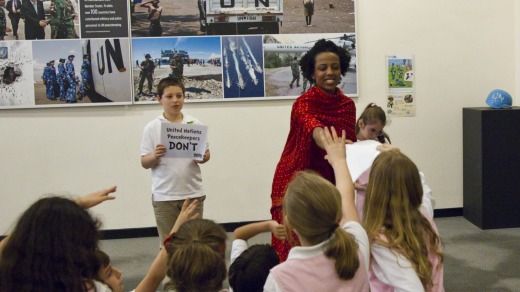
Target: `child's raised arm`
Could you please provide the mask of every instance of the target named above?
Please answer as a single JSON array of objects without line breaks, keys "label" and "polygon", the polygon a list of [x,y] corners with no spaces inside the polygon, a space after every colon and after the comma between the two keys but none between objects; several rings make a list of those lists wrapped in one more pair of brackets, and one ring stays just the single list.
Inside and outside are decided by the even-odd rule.
[{"label": "child's raised arm", "polygon": [[348,221],[354,221],[359,222],[359,219],[355,205],[355,196],[354,187],[351,176],[346,163],[346,146],[345,148],[346,135],[345,131],[342,131],[342,136],[339,138],[333,126],[330,130],[326,127],[321,133],[321,139],[327,153],[325,157],[333,168],[336,182],[336,186],[340,193],[342,198],[342,219],[340,223],[341,226]]},{"label": "child's raised arm", "polygon": [[[156,291],[163,279],[165,278],[168,266],[168,255],[164,246],[159,252],[156,258],[150,267],[146,275],[139,284],[134,291],[137,292],[152,292]],[[192,201],[188,198],[184,202],[179,215],[171,231],[171,234],[177,231],[182,224],[188,220],[201,216],[194,211],[199,203],[198,199]]]},{"label": "child's raised arm", "polygon": [[280,240],[286,240],[286,231],[284,226],[280,224],[273,220],[266,220],[268,221],[257,222],[248,224],[240,227],[235,230],[233,234],[234,239],[238,239],[247,240],[261,233],[267,232],[271,232],[274,236]]},{"label": "child's raised arm", "polygon": [[117,188],[117,186],[113,186],[106,189],[101,190],[96,192],[81,196],[75,199],[74,202],[78,205],[86,209],[93,207],[107,200],[111,200],[115,199],[115,196],[109,194],[116,192]]}]

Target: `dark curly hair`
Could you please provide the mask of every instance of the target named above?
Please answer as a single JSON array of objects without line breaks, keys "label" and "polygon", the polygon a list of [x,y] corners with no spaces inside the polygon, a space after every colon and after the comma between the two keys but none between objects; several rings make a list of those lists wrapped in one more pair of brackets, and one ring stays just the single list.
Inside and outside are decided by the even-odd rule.
[{"label": "dark curly hair", "polygon": [[312,77],[314,73],[315,67],[315,59],[317,55],[324,52],[328,52],[335,53],[339,58],[342,77],[346,74],[350,63],[351,58],[348,52],[343,48],[337,45],[332,41],[323,39],[319,39],[315,44],[300,60],[300,65],[303,77],[310,81],[314,81]]},{"label": "dark curly hair", "polygon": [[235,259],[229,268],[229,284],[235,292],[259,292],[263,291],[264,284],[269,274],[271,268],[279,264],[280,260],[278,255],[272,246],[268,244],[257,244],[251,246]]},{"label": "dark curly hair", "polygon": [[39,200],[30,206],[20,217],[13,231],[6,240],[5,246],[0,255],[0,291],[87,291],[98,272],[100,265],[95,255],[98,246],[99,236],[98,229],[100,224],[84,209],[69,199],[58,197],[47,197]]}]

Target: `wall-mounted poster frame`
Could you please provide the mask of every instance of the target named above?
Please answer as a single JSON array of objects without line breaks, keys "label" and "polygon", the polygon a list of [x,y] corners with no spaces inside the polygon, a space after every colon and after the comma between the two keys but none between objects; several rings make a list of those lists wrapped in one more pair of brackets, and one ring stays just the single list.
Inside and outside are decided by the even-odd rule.
[{"label": "wall-mounted poster frame", "polygon": [[[355,11],[353,0],[330,0],[326,3],[310,0],[179,0],[175,1],[139,0],[36,0],[38,11],[24,4],[20,9],[26,14],[32,13],[37,21],[32,24],[29,17],[19,21],[18,29],[7,34],[0,44],[0,109],[119,105],[156,103],[156,85],[161,78],[169,76],[182,77],[186,87],[187,102],[288,99],[295,98],[312,85],[302,77],[291,87],[293,76],[290,64],[294,59],[298,60],[320,38],[330,39],[347,50],[352,61],[340,87],[350,98],[358,95],[356,56]],[[12,28],[15,24],[6,18],[7,27]],[[33,40],[36,31],[44,34]],[[7,17],[9,7],[3,7],[4,13]]]},{"label": "wall-mounted poster frame", "polygon": [[414,56],[397,56],[393,55],[391,56],[386,56],[386,64],[388,92],[387,99],[387,115],[394,117],[408,117],[415,116],[416,112],[416,107],[417,97],[415,93],[414,79],[415,65]]}]

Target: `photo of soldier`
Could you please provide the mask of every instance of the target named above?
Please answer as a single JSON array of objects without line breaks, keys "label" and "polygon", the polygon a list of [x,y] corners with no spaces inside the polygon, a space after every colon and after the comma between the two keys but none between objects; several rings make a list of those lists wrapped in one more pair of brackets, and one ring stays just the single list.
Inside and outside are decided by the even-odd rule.
[{"label": "photo of soldier", "polygon": [[53,0],[51,5],[50,14],[50,18],[48,22],[51,27],[51,39],[71,39],[78,38],[75,28],[74,20],[77,19],[77,15],[72,4],[69,0]]},{"label": "photo of soldier", "polygon": [[144,7],[148,9],[148,13],[147,18],[150,22],[149,29],[149,36],[162,36],[161,17],[162,11],[162,7],[159,6],[159,0],[151,0],[140,5],[140,7]]},{"label": "photo of soldier", "polygon": [[[123,103],[130,104],[132,100],[132,89],[129,85],[131,81],[131,71],[127,69],[131,63],[129,52],[130,48],[128,40],[122,39],[71,39],[67,40],[46,40],[35,42],[26,42],[32,46],[32,58],[30,62],[33,66],[32,75],[33,101],[36,106],[85,106],[97,103]],[[53,97],[49,82],[53,77],[54,95]],[[55,61],[50,67],[46,65],[50,59]],[[42,74],[42,72],[50,72],[51,66],[54,77],[50,73]],[[92,60],[91,56],[99,56]]]},{"label": "photo of soldier", "polygon": [[[345,76],[342,76],[341,81],[338,86],[348,97],[357,96],[358,92],[358,88],[356,62],[356,37],[354,33],[349,34],[343,33],[339,34],[335,33],[327,34],[310,34],[274,35],[267,35],[263,36],[263,50],[265,62],[265,80],[266,86],[265,97],[281,97],[298,96],[304,93],[314,85],[314,80],[309,80],[303,77],[299,62],[299,58],[311,48],[317,40],[324,39],[333,41],[338,46],[346,50],[349,60],[349,66]],[[300,90],[298,84],[302,85]],[[296,86],[293,85],[296,80]]]},{"label": "photo of soldier", "polygon": [[66,77],[65,61],[64,57],[59,59],[58,69],[57,80],[59,87],[59,91],[60,101],[66,101],[66,94],[68,85]]},{"label": "photo of soldier", "polygon": [[58,22],[56,21],[52,21],[52,20],[57,18],[57,13],[55,8],[55,4],[56,0],[50,0],[49,10],[49,14],[51,21],[49,22],[50,32],[51,39],[55,39],[58,29]]},{"label": "photo of soldier", "polygon": [[300,87],[299,83],[300,79],[300,74],[299,63],[296,56],[293,59],[290,64],[293,78],[289,86],[292,90],[294,81],[296,81],[296,87]]},{"label": "photo of soldier", "polygon": [[4,9],[2,8],[5,4],[5,0],[0,0],[0,40],[4,40],[4,38],[7,34],[6,33],[8,28],[7,25],[6,15]]},{"label": "photo of soldier", "polygon": [[167,36],[183,36],[206,35],[206,33],[200,30],[199,11],[197,4],[198,0],[159,1],[157,0],[145,1],[137,0],[129,0],[133,1],[134,11],[131,16],[131,37]]},{"label": "photo of soldier", "polygon": [[169,67],[170,65],[171,71],[169,77],[178,78],[176,79],[182,80],[183,77],[184,65],[179,55],[176,55],[170,62]]},{"label": "photo of soldier", "polygon": [[4,4],[6,18],[9,17],[7,24],[7,33],[3,35],[5,40],[62,39],[79,39],[79,0],[4,0],[0,0],[0,6]]},{"label": "photo of soldier", "polygon": [[[337,0],[322,1],[308,0],[283,0],[284,12],[283,24],[280,28],[280,34],[313,33],[355,33],[355,1]],[[342,21],[332,21],[339,18]]]},{"label": "photo of soldier", "polygon": [[66,102],[69,103],[77,103],[76,92],[77,81],[73,62],[75,57],[75,55],[69,55],[68,58],[67,62],[65,63],[66,75],[66,79],[68,83],[68,88],[66,94]]},{"label": "photo of soldier", "polygon": [[91,81],[92,81],[91,74],[91,68],[90,55],[88,54],[84,54],[83,57],[83,62],[81,68],[80,75],[81,73],[81,82],[78,94],[78,99],[81,100],[86,96],[89,94]]},{"label": "photo of soldier", "polygon": [[[181,78],[186,89],[185,98],[189,100],[223,99],[222,67],[221,38],[217,36],[200,38],[188,37],[134,38],[132,42],[133,100],[137,102],[156,103],[156,86],[162,78],[171,77]],[[150,61],[155,66],[151,75],[152,81],[152,95],[143,89],[146,81],[150,75],[146,73],[141,65],[135,66],[137,61],[140,65],[145,55],[150,55]]]},{"label": "photo of soldier", "polygon": [[141,69],[140,73],[139,90],[137,95],[139,96],[144,94],[143,92],[143,88],[145,80],[147,80],[148,84],[148,91],[149,95],[153,95],[152,89],[153,85],[153,78],[155,67],[155,66],[154,62],[150,59],[151,55],[146,53],[145,57],[145,61],[141,62],[140,69]]},{"label": "photo of soldier", "polygon": [[44,69],[42,79],[45,85],[46,89],[46,95],[49,100],[56,100],[56,97],[57,98],[55,94],[56,90],[55,90],[57,83],[56,78],[57,80],[56,69],[54,66],[55,62],[56,61],[52,60],[47,63],[47,65]]}]

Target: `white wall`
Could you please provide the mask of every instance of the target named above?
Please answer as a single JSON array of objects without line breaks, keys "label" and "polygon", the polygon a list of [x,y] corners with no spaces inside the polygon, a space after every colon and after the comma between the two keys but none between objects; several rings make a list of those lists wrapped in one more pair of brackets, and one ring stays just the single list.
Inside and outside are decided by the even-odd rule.
[{"label": "white wall", "polygon": [[[511,93],[517,93],[515,57],[516,28],[520,26],[515,13],[520,10],[513,0],[441,0],[437,1],[415,0],[365,0],[357,2],[358,61],[360,97],[355,100],[359,112],[369,101],[385,105],[386,84],[385,55],[414,55],[417,115],[411,118],[395,118],[387,129],[394,143],[412,158],[424,172],[437,200],[437,208],[462,207],[462,107],[485,106],[484,99],[493,88],[501,88]],[[162,111],[160,105],[5,110],[0,112],[0,234],[5,234],[20,213],[41,194],[66,191],[76,195],[118,184],[118,199],[93,209],[104,221],[104,230],[155,226],[150,200],[150,172],[140,167],[139,149],[142,127]],[[288,132],[291,99],[274,101],[250,101],[211,103],[187,103],[184,110],[209,125],[212,159],[202,167],[204,184],[208,196],[204,216],[220,222],[233,222],[269,219],[271,180]]]}]

